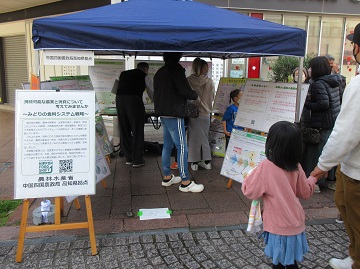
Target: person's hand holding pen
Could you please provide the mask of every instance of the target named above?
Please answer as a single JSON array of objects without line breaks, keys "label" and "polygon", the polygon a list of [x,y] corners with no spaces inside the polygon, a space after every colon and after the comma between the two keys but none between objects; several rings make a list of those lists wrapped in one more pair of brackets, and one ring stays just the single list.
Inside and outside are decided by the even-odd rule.
[{"label": "person's hand holding pen", "polygon": [[227,136],[231,136],[231,132],[225,131],[224,130],[224,134]]}]

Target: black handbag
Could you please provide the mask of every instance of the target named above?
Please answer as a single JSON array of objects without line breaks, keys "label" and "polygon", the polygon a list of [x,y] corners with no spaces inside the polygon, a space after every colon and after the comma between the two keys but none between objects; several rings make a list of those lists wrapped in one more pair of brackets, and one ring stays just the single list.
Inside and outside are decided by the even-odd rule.
[{"label": "black handbag", "polygon": [[311,144],[319,144],[321,140],[321,134],[320,130],[309,127],[303,127],[302,130],[303,141],[306,143]]},{"label": "black handbag", "polygon": [[197,118],[199,116],[200,110],[198,106],[192,103],[189,103],[188,101],[186,108],[186,117],[191,118]]},{"label": "black handbag", "polygon": [[[311,110],[305,109],[304,107],[302,118],[301,125],[301,130],[303,141],[304,142],[308,144],[312,144],[315,145],[320,143],[321,139],[321,130],[313,128],[310,126],[311,118]],[[309,94],[310,100],[312,97],[312,91],[311,86],[310,84],[309,90]]]}]

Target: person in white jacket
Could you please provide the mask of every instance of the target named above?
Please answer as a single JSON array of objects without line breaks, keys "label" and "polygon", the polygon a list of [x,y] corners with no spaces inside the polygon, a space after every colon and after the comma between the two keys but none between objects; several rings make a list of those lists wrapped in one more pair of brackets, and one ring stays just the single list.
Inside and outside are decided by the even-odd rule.
[{"label": "person in white jacket", "polygon": [[[332,268],[343,269],[360,269],[360,126],[360,76],[356,76],[350,82],[344,92],[342,106],[340,113],[337,118],[332,132],[322,152],[317,165],[311,175],[316,177],[325,174],[334,166],[339,165],[336,172],[336,180],[335,201],[340,213],[350,240],[349,251],[349,257],[342,259],[331,258],[329,262]],[[346,36],[353,44],[353,54],[357,62],[360,63],[360,22],[355,28],[354,33]]]}]

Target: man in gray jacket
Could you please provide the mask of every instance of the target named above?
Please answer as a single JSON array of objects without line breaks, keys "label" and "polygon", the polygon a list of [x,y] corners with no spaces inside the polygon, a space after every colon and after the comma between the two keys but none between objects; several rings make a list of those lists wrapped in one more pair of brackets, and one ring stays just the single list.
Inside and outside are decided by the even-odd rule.
[{"label": "man in gray jacket", "polygon": [[[339,165],[336,172],[336,180],[335,201],[345,225],[350,240],[349,251],[349,257],[342,259],[331,258],[329,262],[332,268],[341,269],[360,269],[360,127],[360,105],[360,76],[356,76],[350,82],[344,92],[342,106],[340,113],[337,118],[332,132],[323,150],[318,163],[311,175],[318,177],[325,174],[334,166]],[[355,28],[354,33],[346,36],[353,44],[353,54],[357,62],[360,63],[360,22]]]}]

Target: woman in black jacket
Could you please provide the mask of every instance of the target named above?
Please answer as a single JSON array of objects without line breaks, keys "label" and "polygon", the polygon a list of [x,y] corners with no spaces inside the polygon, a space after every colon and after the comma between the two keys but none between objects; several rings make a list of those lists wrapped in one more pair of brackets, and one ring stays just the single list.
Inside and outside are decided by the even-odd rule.
[{"label": "woman in black jacket", "polygon": [[[309,176],[311,172],[317,164],[318,159],[327,140],[333,128],[336,119],[340,111],[341,106],[340,99],[340,89],[341,77],[337,74],[331,74],[331,67],[327,58],[323,56],[313,58],[309,63],[310,67],[310,84],[302,115],[302,123],[306,126],[319,130],[321,134],[321,141],[317,144],[312,144],[304,142],[304,151],[301,164],[307,176]],[[330,170],[329,173],[328,179],[334,180],[334,171]],[[320,192],[320,188],[316,185],[315,192]]]}]

